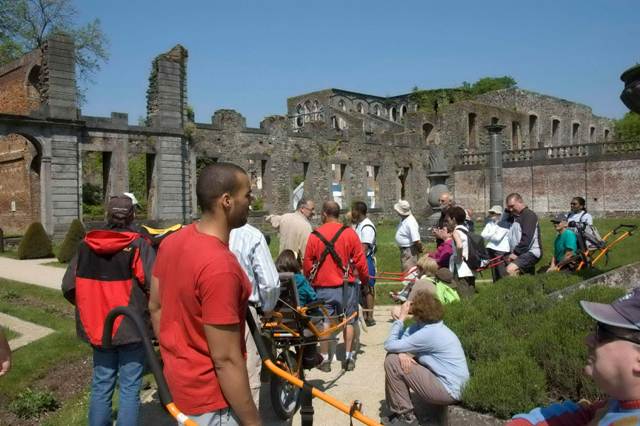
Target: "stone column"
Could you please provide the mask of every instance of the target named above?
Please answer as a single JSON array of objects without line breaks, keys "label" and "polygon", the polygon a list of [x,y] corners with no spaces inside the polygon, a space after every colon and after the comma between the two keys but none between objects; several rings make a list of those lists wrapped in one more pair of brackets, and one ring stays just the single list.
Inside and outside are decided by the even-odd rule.
[{"label": "stone column", "polygon": [[490,206],[498,205],[502,206],[504,202],[502,168],[502,154],[503,150],[501,133],[505,126],[496,124],[486,125],[485,128],[489,133],[490,138],[489,167],[490,199]]}]

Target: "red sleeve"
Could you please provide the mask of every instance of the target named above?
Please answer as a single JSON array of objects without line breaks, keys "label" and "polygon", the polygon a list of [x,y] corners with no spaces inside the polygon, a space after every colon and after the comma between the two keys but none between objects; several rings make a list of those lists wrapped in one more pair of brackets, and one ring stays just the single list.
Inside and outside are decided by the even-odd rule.
[{"label": "red sleeve", "polygon": [[350,233],[350,237],[352,248],[352,257],[354,261],[355,266],[358,272],[360,281],[363,283],[369,283],[369,278],[368,267],[362,246],[362,245],[357,235],[353,230],[350,229],[344,232],[352,231]]},{"label": "red sleeve", "polygon": [[318,239],[314,234],[310,234],[308,238],[302,265],[303,269],[303,274],[307,277],[309,277],[314,262],[317,256],[316,251],[316,247]]},{"label": "red sleeve", "polygon": [[243,283],[242,278],[235,269],[227,266],[218,264],[214,265],[209,264],[201,273],[198,282],[197,292],[202,306],[202,317],[203,323],[213,325],[227,325],[238,324],[245,319],[241,318],[243,310],[242,305],[242,295]]}]

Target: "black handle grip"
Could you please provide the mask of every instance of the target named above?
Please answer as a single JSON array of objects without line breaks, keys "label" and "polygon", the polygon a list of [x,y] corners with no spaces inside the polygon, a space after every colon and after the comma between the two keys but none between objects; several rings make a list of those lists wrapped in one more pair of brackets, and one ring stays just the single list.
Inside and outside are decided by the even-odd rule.
[{"label": "black handle grip", "polygon": [[163,374],[162,369],[153,349],[151,342],[147,334],[147,329],[141,317],[137,312],[130,308],[125,306],[120,306],[111,310],[106,317],[103,331],[102,346],[106,348],[112,347],[112,333],[114,322],[118,316],[123,315],[131,320],[134,324],[136,330],[141,338],[147,360],[158,387],[158,392],[161,403],[166,406],[172,402],[174,402]]}]

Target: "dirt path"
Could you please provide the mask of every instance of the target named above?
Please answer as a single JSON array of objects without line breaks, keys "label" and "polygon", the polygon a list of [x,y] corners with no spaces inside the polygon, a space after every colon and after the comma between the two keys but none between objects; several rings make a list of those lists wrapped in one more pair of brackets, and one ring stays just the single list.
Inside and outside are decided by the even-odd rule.
[{"label": "dirt path", "polygon": [[[337,399],[349,405],[356,399],[362,402],[364,414],[376,421],[380,421],[380,416],[386,414],[384,386],[385,380],[383,365],[385,354],[383,346],[391,325],[389,311],[390,307],[376,307],[377,325],[360,333],[362,351],[358,356],[355,370],[350,372],[341,371],[342,345],[337,345],[338,360],[333,363],[331,372],[325,373],[315,369],[306,372],[306,379],[312,384]],[[342,426],[349,425],[349,417],[320,400],[314,398],[314,425],[323,426]],[[459,407],[450,407],[449,412],[449,426],[473,425],[484,426],[497,426],[503,423],[490,417],[467,411]],[[151,391],[142,410],[142,425],[149,426],[175,425],[171,418],[163,412],[155,395]],[[261,392],[261,416],[265,426],[301,425],[299,413],[295,415],[292,421],[286,422],[279,419],[270,407],[269,383],[264,383]],[[429,413],[427,407],[416,404],[416,410],[421,419],[421,425],[434,425],[438,424]],[[354,425],[360,423],[354,420]]]}]

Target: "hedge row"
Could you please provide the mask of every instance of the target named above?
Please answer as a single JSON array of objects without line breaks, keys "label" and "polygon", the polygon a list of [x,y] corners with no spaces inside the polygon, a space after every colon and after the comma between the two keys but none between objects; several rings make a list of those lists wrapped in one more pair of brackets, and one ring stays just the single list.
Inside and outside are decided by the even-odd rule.
[{"label": "hedge row", "polygon": [[445,322],[459,337],[465,350],[472,376],[463,393],[463,403],[470,409],[493,414],[501,418],[507,418],[514,414],[554,400],[587,398],[594,399],[599,395],[591,381],[582,373],[587,357],[584,339],[595,324],[580,308],[579,300],[610,302],[624,293],[622,289],[602,288],[592,288],[579,291],[561,301],[557,302],[547,297],[548,293],[581,281],[580,277],[561,274],[546,274],[505,279],[485,287],[475,297],[447,307]]}]

